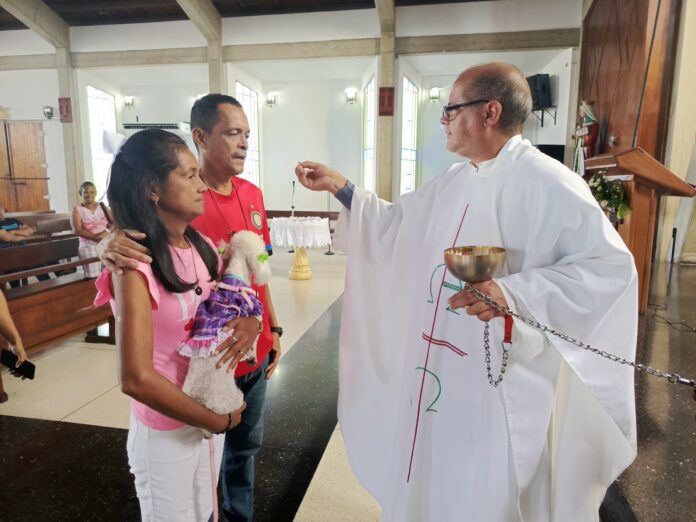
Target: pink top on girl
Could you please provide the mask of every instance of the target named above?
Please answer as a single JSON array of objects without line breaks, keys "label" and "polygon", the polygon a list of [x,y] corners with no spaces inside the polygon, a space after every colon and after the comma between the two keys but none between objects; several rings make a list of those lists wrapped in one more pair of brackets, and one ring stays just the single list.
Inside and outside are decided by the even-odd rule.
[{"label": "pink top on girl", "polygon": [[[174,293],[167,291],[155,277],[149,264],[139,262],[137,270],[145,276],[152,305],[153,349],[153,363],[156,371],[180,388],[182,387],[187,373],[189,359],[179,354],[178,349],[182,341],[188,337],[199,302],[207,299],[215,281],[209,281],[210,277],[203,260],[195,248],[183,249],[170,246],[175,271],[183,282],[193,282],[198,275],[198,284],[203,292],[198,296],[193,289],[182,293]],[[151,428],[159,430],[172,430],[185,426],[182,422],[172,419],[132,398],[131,409],[133,413],[142,423]],[[98,292],[94,302],[95,307],[109,302],[115,314],[115,303],[111,288],[111,272],[105,269],[95,282]],[[213,248],[212,242],[206,238]],[[192,258],[196,267],[191,263]]]},{"label": "pink top on girl", "polygon": [[[75,207],[78,209],[82,223],[82,227],[89,232],[94,234],[98,234],[109,228],[108,220],[101,205],[98,205],[94,212],[93,212],[88,208],[82,205]],[[96,242],[79,236],[80,243],[88,243],[95,244]]]}]

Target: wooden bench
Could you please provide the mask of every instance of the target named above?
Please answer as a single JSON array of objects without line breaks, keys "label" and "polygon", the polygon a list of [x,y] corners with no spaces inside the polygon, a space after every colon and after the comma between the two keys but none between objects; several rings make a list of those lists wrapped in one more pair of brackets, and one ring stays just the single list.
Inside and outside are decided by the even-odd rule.
[{"label": "wooden bench", "polygon": [[35,229],[36,233],[25,240],[31,242],[43,241],[59,235],[67,235],[72,233],[72,226],[70,214],[64,213],[56,213],[52,211],[44,212],[22,212],[6,213],[5,216],[9,218],[15,218],[25,225]]},{"label": "wooden bench", "polygon": [[[110,307],[106,305],[96,308],[92,304],[96,294],[94,280],[86,278],[81,270],[52,279],[4,290],[12,318],[23,340],[25,348],[30,348],[86,331],[109,322],[109,335],[100,337],[91,331],[85,341],[115,343],[113,319]],[[14,247],[0,249],[0,274],[0,288],[10,281],[22,281],[38,275],[54,272],[64,273],[93,262],[98,262],[97,258],[77,260],[79,240],[75,236]],[[60,263],[29,269],[25,268],[53,262],[64,259]]]}]

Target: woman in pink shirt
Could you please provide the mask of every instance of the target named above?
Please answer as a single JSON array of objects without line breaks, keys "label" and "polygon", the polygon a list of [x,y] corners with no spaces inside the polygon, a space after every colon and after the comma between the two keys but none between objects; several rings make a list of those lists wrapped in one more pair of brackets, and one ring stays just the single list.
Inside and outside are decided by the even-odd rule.
[{"label": "woman in pink shirt", "polygon": [[[97,193],[95,185],[87,180],[80,187],[79,193],[83,200],[82,204],[74,207],[72,214],[72,223],[74,231],[79,237],[79,248],[78,253],[80,260],[98,256],[97,249],[97,244],[108,235],[112,219],[107,208],[104,204],[97,201]],[[97,262],[82,266],[86,276],[92,278],[97,277],[101,271],[101,263]]]},{"label": "woman in pink shirt", "polygon": [[[224,438],[215,434],[211,440],[203,439],[201,428],[220,435],[238,424],[243,408],[225,415],[216,414],[196,402],[181,391],[189,361],[177,352],[180,342],[188,335],[199,301],[206,299],[218,274],[220,260],[211,242],[187,224],[203,212],[203,193],[207,188],[200,179],[196,160],[181,138],[165,131],[152,129],[137,133],[127,140],[114,160],[107,194],[118,228],[142,230],[147,236],[141,241],[151,252],[152,264],[140,263],[137,269],[114,274],[105,270],[96,282],[99,292],[94,304],[110,302],[115,316],[121,387],[122,391],[133,398],[127,448],[143,520],[182,521],[207,521],[216,506],[214,498]],[[235,333],[218,352],[226,352],[218,365],[231,361],[229,366],[219,371],[231,371],[256,337],[259,329],[258,319],[250,317],[228,323]]]}]

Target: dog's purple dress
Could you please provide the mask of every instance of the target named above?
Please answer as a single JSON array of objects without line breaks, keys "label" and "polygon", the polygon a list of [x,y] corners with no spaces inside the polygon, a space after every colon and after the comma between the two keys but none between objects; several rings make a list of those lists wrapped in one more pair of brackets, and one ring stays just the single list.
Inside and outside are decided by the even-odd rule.
[{"label": "dog's purple dress", "polygon": [[223,332],[222,328],[231,320],[240,317],[256,316],[260,318],[263,314],[263,306],[254,290],[249,287],[245,282],[230,275],[225,275],[211,292],[207,300],[199,304],[193,322],[191,336],[182,343],[179,349],[179,353],[188,357],[212,357],[219,345],[231,335],[233,331]]}]

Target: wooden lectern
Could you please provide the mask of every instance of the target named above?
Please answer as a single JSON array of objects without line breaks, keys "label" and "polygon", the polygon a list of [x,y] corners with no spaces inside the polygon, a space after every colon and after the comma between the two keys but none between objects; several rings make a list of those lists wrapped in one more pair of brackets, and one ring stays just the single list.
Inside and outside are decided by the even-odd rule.
[{"label": "wooden lectern", "polygon": [[624,183],[631,206],[631,213],[618,227],[618,232],[634,256],[639,282],[639,311],[642,315],[647,311],[655,233],[657,221],[659,197],[663,195],[689,197],[696,195],[696,189],[678,177],[641,148],[633,148],[622,152],[600,155],[586,160],[585,166],[588,171],[604,171],[608,178],[620,176],[625,179]]}]

